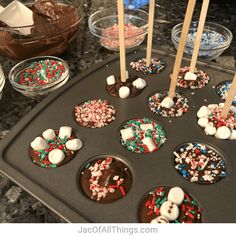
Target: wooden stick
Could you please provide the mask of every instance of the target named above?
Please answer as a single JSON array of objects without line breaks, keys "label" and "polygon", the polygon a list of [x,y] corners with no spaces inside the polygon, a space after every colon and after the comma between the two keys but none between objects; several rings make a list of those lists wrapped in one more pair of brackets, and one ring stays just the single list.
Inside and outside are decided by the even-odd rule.
[{"label": "wooden stick", "polygon": [[119,34],[119,42],[120,60],[120,72],[121,80],[122,82],[126,82],[126,62],[125,45],[125,32],[124,19],[125,21],[124,14],[124,9],[123,0],[117,0],[118,12],[118,16]]},{"label": "wooden stick", "polygon": [[187,38],[190,25],[194,9],[196,2],[196,0],[189,0],[187,9],[184,21],[181,35],[177,52],[175,62],[172,76],[171,83],[169,91],[169,97],[173,99],[175,93],[177,82],[178,75],[181,64],[182,59],[184,51],[185,45]]},{"label": "wooden stick", "polygon": [[224,105],[221,115],[221,118],[225,119],[227,116],[230,110],[232,103],[233,102],[236,95],[236,75],[235,73],[234,79],[233,79],[231,87],[229,91],[225,102]]},{"label": "wooden stick", "polygon": [[194,72],[198,56],[198,54],[200,47],[202,35],[204,28],[206,18],[209,4],[210,2],[210,0],[203,0],[203,2],[200,15],[197,32],[194,45],[194,48],[191,61],[190,68],[190,72]]},{"label": "wooden stick", "polygon": [[147,45],[146,60],[146,64],[149,66],[151,63],[151,53],[152,49],[153,33],[154,18],[155,8],[155,0],[150,0],[149,3],[149,11],[148,28],[148,34]]}]

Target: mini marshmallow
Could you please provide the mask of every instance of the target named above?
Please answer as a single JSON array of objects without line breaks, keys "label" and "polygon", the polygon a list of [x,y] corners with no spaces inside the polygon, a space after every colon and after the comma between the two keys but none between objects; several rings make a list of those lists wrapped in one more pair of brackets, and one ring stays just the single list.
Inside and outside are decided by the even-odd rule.
[{"label": "mini marshmallow", "polygon": [[236,107],[235,106],[231,106],[231,109],[230,110],[234,113],[236,113]]},{"label": "mini marshmallow", "polygon": [[129,97],[130,93],[130,91],[129,87],[125,86],[122,86],[121,88],[120,86],[119,93],[120,98],[125,98]]},{"label": "mini marshmallow", "polygon": [[107,85],[111,85],[115,84],[115,76],[113,75],[109,75],[111,76],[107,77],[106,82],[107,80]]},{"label": "mini marshmallow", "polygon": [[72,132],[72,128],[67,126],[64,126],[60,127],[59,133],[59,137],[62,139],[66,138],[65,137],[69,138],[70,137]]},{"label": "mini marshmallow", "polygon": [[173,221],[177,219],[179,215],[179,210],[178,206],[174,203],[169,201],[167,201],[163,203],[160,208],[160,212],[161,216],[163,216],[169,220],[169,221]]},{"label": "mini marshmallow", "polygon": [[161,103],[161,106],[169,109],[170,108],[174,105],[174,102],[170,97],[166,97],[166,99],[165,97]]},{"label": "mini marshmallow", "polygon": [[49,129],[45,130],[42,134],[42,136],[43,136],[45,140],[51,140],[55,138],[56,137],[55,133],[53,129]]},{"label": "mini marshmallow", "polygon": [[156,146],[152,139],[149,137],[144,137],[146,138],[142,139],[142,143],[147,146],[147,147],[149,151],[150,152],[154,151],[156,148]]},{"label": "mini marshmallow", "polygon": [[177,187],[172,187],[174,188],[171,188],[168,194],[168,201],[169,201],[176,204],[177,205],[181,205],[184,199],[184,192],[181,188]]},{"label": "mini marshmallow", "polygon": [[197,75],[196,74],[191,72],[187,72],[185,75],[184,80],[189,80],[196,81],[197,79]]},{"label": "mini marshmallow", "polygon": [[215,135],[216,131],[217,131],[215,127],[211,125],[207,125],[205,128],[205,130],[204,130],[206,135]]},{"label": "mini marshmallow", "polygon": [[205,128],[208,124],[209,122],[207,117],[203,117],[198,120],[198,125],[203,128]]},{"label": "mini marshmallow", "polygon": [[203,106],[198,110],[197,115],[198,118],[206,117],[208,115],[208,111],[209,111],[208,107],[204,106]]},{"label": "mini marshmallow", "polygon": [[133,81],[132,85],[138,89],[140,89],[140,90],[144,88],[145,86],[146,88],[146,81],[141,78],[136,79],[135,81]]},{"label": "mini marshmallow", "polygon": [[152,124],[141,124],[140,126],[141,130],[145,131],[149,130],[153,130],[153,128],[154,128]]},{"label": "mini marshmallow", "polygon": [[31,147],[35,150],[37,151],[44,150],[47,148],[47,142],[41,137],[36,137],[33,141],[32,143],[31,141]]},{"label": "mini marshmallow", "polygon": [[231,132],[229,128],[225,126],[222,126],[218,128],[216,132],[215,137],[219,139],[227,139],[231,136]]},{"label": "mini marshmallow", "polygon": [[130,127],[125,129],[120,130],[121,135],[123,140],[125,141],[133,137],[134,137],[134,132],[132,128]]},{"label": "mini marshmallow", "polygon": [[80,139],[74,139],[67,141],[66,144],[65,143],[67,149],[72,151],[76,151],[82,148],[82,143]]},{"label": "mini marshmallow", "polygon": [[157,218],[153,219],[150,223],[154,224],[163,223],[169,223],[168,219],[166,217],[162,216],[158,216]]},{"label": "mini marshmallow", "polygon": [[129,73],[126,69],[126,79],[130,78],[129,77]]},{"label": "mini marshmallow", "polygon": [[214,109],[218,107],[218,104],[209,104],[208,107],[210,110]]},{"label": "mini marshmallow", "polygon": [[65,158],[65,155],[63,151],[59,149],[55,149],[51,151],[50,151],[48,155],[48,157],[49,161],[53,164],[57,164],[56,165],[61,163]]},{"label": "mini marshmallow", "polygon": [[231,140],[236,140],[236,130],[231,130],[231,134],[229,138]]}]

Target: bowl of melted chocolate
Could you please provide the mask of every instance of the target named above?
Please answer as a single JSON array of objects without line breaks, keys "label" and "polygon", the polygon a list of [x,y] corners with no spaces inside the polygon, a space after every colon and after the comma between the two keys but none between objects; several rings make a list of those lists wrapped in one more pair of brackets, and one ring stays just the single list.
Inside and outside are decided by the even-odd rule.
[{"label": "bowl of melted chocolate", "polygon": [[0,12],[0,55],[3,56],[18,60],[37,56],[52,55],[57,56],[63,53],[68,46],[76,37],[82,17],[82,0],[71,2],[73,1],[59,0],[28,0],[23,3],[16,1],[12,2],[1,11]]}]

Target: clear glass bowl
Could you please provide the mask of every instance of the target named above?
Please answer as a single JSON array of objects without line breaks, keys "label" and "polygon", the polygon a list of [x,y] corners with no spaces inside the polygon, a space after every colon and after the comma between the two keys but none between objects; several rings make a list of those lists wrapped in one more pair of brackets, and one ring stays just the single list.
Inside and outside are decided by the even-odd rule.
[{"label": "clear glass bowl", "polygon": [[[90,16],[88,21],[89,27],[91,33],[98,38],[100,44],[107,49],[115,51],[119,51],[119,44],[118,21],[118,16],[116,7],[107,9],[100,10],[96,12]],[[147,33],[148,27],[148,13],[142,10],[138,10],[125,9],[125,45],[127,49],[132,48],[141,44],[144,40]]]},{"label": "clear glass bowl", "polygon": [[[30,97],[36,99],[41,98],[51,93],[62,86],[68,81],[69,77],[69,67],[67,63],[63,60],[57,57],[51,56],[38,56],[40,57],[36,57],[25,60],[19,63],[12,68],[9,73],[9,80],[13,88],[17,91],[21,93],[25,96]],[[42,85],[36,87],[34,86],[29,86],[22,84],[21,84],[16,81],[17,76],[19,75],[21,71],[28,67],[34,62],[42,60],[46,60],[49,59],[57,61],[62,63],[65,69],[64,73],[62,75],[59,79],[53,80],[52,82]]]},{"label": "clear glass bowl", "polygon": [[5,83],[5,78],[4,73],[1,66],[0,67],[0,101],[1,99],[3,90]]},{"label": "clear glass bowl", "polygon": [[[205,59],[212,60],[218,57],[229,47],[233,37],[231,31],[226,28],[223,26],[215,23],[207,22],[206,21],[204,28],[202,40],[201,45],[199,51],[199,58],[201,58]],[[193,39],[194,39],[193,35],[197,33],[198,22],[192,22],[190,28],[187,41],[184,52],[187,54],[192,55],[193,50],[194,46]],[[183,25],[183,23],[176,25],[172,30],[171,38],[176,50],[178,46],[182,29]]]},{"label": "clear glass bowl", "polygon": [[[70,43],[76,36],[78,31],[79,24],[82,18],[82,0],[73,0],[69,1],[65,0],[57,0],[58,3],[64,5],[70,5],[74,6],[76,10],[72,14],[68,14],[64,17],[54,21],[45,23],[45,22],[34,25],[18,27],[9,27],[2,24],[0,26],[0,55],[13,59],[19,60],[20,59],[24,59],[36,56],[52,55],[57,56],[63,53]],[[25,0],[24,3],[26,5],[30,8],[34,2],[34,0]],[[21,34],[22,31],[27,32],[31,33],[27,35]]]}]

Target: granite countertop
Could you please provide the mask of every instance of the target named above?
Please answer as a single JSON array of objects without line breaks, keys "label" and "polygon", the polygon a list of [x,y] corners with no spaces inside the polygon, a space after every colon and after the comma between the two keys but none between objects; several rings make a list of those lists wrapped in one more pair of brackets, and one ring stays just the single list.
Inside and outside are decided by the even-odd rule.
[{"label": "granite countertop", "polygon": [[[0,222],[65,222],[45,206],[6,177],[0,173]],[[76,39],[61,57],[67,61],[70,67],[71,79],[83,71],[102,61],[115,53],[102,48],[94,37],[90,34],[87,23],[89,15],[101,4],[107,1],[85,0],[83,5],[85,14]],[[157,0],[157,18],[155,22],[154,37],[154,47],[166,51],[175,52],[170,36],[172,27],[183,20],[184,17],[187,0]],[[4,138],[17,122],[25,116],[39,102],[25,97],[14,90],[8,81],[6,81],[2,98],[0,102],[0,140]],[[231,45],[215,62],[228,66],[235,67],[236,55],[236,11],[235,2],[230,0],[226,1],[214,0],[210,4],[207,21],[215,22],[224,25],[232,31],[234,38]],[[0,57],[0,63],[2,66],[6,76],[11,68],[17,62]],[[198,1],[193,20],[199,15],[201,1]],[[8,1],[0,0],[0,4],[5,5]]]}]

